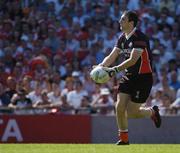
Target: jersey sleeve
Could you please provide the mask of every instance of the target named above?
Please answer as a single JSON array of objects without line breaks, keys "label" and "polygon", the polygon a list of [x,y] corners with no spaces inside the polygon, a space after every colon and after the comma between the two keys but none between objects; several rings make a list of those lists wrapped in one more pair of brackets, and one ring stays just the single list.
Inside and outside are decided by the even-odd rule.
[{"label": "jersey sleeve", "polygon": [[137,40],[135,40],[133,44],[133,48],[138,49],[143,49],[148,48],[148,41],[146,37],[142,37],[141,39]]}]

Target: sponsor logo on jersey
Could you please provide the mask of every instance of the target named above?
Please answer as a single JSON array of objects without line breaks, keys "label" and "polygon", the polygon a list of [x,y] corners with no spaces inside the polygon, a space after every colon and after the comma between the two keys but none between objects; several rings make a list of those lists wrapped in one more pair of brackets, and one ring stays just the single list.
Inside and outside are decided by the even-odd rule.
[{"label": "sponsor logo on jersey", "polygon": [[128,46],[131,48],[133,44],[132,43],[131,41]]}]

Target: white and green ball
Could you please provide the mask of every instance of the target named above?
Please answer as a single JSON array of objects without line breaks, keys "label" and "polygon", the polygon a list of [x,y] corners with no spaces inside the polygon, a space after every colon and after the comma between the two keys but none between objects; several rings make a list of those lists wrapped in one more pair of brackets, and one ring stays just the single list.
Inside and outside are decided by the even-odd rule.
[{"label": "white and green ball", "polygon": [[93,69],[92,70],[90,73],[90,77],[93,78],[91,79],[97,83],[102,84],[108,82],[110,78],[108,73],[104,70],[102,66],[97,66]]}]

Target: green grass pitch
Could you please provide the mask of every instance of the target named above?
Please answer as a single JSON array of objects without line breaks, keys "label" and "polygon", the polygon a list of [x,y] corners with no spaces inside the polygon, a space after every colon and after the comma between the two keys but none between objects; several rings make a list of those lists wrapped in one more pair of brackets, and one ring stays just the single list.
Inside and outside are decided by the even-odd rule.
[{"label": "green grass pitch", "polygon": [[0,153],[180,153],[180,144],[132,144],[125,146],[117,146],[113,144],[0,144]]}]

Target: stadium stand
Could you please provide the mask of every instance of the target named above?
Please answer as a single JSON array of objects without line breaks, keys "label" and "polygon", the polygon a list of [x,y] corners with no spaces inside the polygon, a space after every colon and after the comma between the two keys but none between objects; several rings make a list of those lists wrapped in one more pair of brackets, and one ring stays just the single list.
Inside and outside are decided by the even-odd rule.
[{"label": "stadium stand", "polygon": [[[124,10],[128,9],[137,11],[139,15],[140,21],[138,26],[143,32],[147,33],[150,39],[150,43],[153,56],[154,83],[151,95],[148,100],[147,105],[151,106],[155,104],[159,106],[161,110],[161,115],[180,115],[179,102],[180,74],[180,5],[178,0],[169,1],[163,0],[82,0],[15,0],[1,0],[0,3],[0,113],[15,113],[20,109],[28,110],[22,106],[12,107],[13,97],[17,95],[20,89],[25,89],[26,95],[32,102],[31,110],[35,109],[36,111],[21,111],[24,113],[48,113],[52,111],[57,112],[74,114],[83,113],[96,113],[101,112],[92,110],[93,96],[102,89],[108,88],[115,103],[116,100],[114,96],[117,91],[116,87],[118,82],[118,77],[107,83],[99,86],[99,91],[88,75],[93,65],[100,63],[105,56],[110,52],[114,45],[117,38],[121,33],[118,22],[119,18]],[[54,92],[54,85],[59,91],[57,98],[61,95],[59,101],[47,108],[39,107],[33,108],[34,104],[41,100],[43,91],[46,90],[47,98],[52,98],[52,92]],[[82,82],[83,92],[87,93],[86,95],[80,94],[79,101],[78,107],[74,108],[71,104],[67,97],[71,97],[72,91],[78,80]],[[44,108],[41,111],[36,110]],[[57,95],[53,95],[54,99]]]}]

